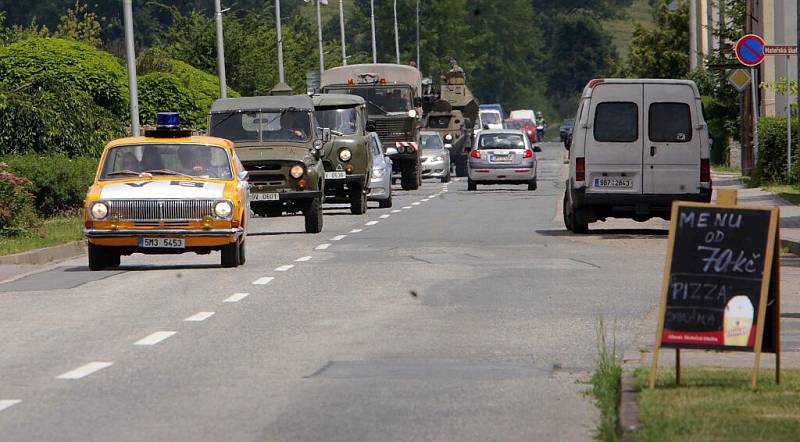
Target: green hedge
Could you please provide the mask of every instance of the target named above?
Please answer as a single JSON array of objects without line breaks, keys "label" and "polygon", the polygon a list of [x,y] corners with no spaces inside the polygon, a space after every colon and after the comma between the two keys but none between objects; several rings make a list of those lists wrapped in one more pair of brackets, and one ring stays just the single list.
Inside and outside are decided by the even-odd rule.
[{"label": "green hedge", "polygon": [[40,216],[47,217],[66,212],[73,211],[80,208],[88,190],[93,181],[98,162],[97,158],[76,157],[72,158],[62,155],[20,155],[0,158],[0,162],[6,163],[11,172],[26,179],[25,189],[34,195],[36,210]]},{"label": "green hedge", "polygon": [[796,134],[797,120],[793,120],[792,137],[792,149],[794,170],[792,174],[787,174],[787,130],[785,117],[764,117],[759,119],[759,143],[758,160],[753,179],[758,183],[762,182],[779,183],[794,183],[798,181],[797,166],[800,155],[798,155]]}]

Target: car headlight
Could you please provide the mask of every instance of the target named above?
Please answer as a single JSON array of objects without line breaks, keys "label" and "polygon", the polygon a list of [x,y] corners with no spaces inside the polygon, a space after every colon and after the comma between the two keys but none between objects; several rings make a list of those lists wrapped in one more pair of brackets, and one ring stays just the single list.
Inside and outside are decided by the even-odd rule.
[{"label": "car headlight", "polygon": [[304,173],[304,168],[300,165],[293,165],[290,170],[290,174],[293,178],[298,179],[302,177]]},{"label": "car headlight", "polygon": [[415,109],[412,109],[408,111],[408,116],[411,118],[415,118],[417,115],[417,113]]},{"label": "car headlight", "polygon": [[373,168],[372,173],[373,178],[381,178],[384,176],[385,172],[385,170],[381,168]]},{"label": "car headlight", "polygon": [[217,217],[225,219],[230,218],[233,208],[233,204],[229,201],[220,201],[215,204],[214,208],[214,212]]},{"label": "car headlight", "polygon": [[347,148],[343,148],[339,153],[339,159],[342,161],[346,162],[350,160],[352,156],[351,150]]},{"label": "car headlight", "polygon": [[444,138],[445,138],[446,141],[452,141],[453,139],[453,135],[448,133],[449,134],[446,134]]},{"label": "car headlight", "polygon": [[109,212],[109,208],[106,202],[98,201],[93,203],[90,207],[90,213],[91,217],[95,220],[102,220],[108,217]]},{"label": "car headlight", "polygon": [[435,162],[439,162],[443,161],[444,157],[442,156],[435,156],[432,161]]}]

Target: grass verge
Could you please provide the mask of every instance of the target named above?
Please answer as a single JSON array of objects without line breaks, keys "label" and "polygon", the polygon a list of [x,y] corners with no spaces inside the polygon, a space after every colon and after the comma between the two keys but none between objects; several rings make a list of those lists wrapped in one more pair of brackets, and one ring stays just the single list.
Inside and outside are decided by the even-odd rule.
[{"label": "grass verge", "polygon": [[797,440],[800,429],[800,370],[782,370],[782,385],[776,386],[774,382],[774,370],[761,369],[757,391],[750,388],[751,369],[711,368],[683,368],[682,373],[682,386],[674,385],[674,371],[665,369],[659,370],[657,378],[657,388],[652,390],[647,388],[648,369],[640,369],[636,371],[637,380],[642,389],[638,399],[640,418],[643,428],[637,435],[637,441],[742,441],[765,440]]},{"label": "grass verge", "polygon": [[712,165],[711,168],[714,173],[737,174],[741,174],[741,171],[739,167],[730,166],[726,165]]},{"label": "grass verge", "polygon": [[83,239],[83,221],[81,215],[69,215],[56,217],[46,220],[40,228],[37,233],[26,236],[14,237],[4,237],[0,236],[0,256],[18,253],[39,248],[54,246],[77,240]]},{"label": "grass verge", "polygon": [[616,330],[611,330],[611,342],[608,341],[607,330],[604,320],[600,318],[597,328],[597,339],[598,353],[595,363],[595,370],[591,379],[592,393],[596,400],[601,416],[597,431],[597,438],[603,441],[618,441],[617,431],[619,418],[618,410],[620,391],[620,383],[622,371],[617,359],[616,338]]},{"label": "grass verge", "polygon": [[795,205],[800,205],[800,185],[784,185],[770,184],[765,186],[764,184],[763,189],[769,192],[775,193]]}]

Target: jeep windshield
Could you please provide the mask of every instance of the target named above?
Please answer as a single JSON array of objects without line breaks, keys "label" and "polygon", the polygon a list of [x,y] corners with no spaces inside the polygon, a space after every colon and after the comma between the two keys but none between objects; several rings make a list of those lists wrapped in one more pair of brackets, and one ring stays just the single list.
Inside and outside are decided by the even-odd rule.
[{"label": "jeep windshield", "polygon": [[356,108],[347,108],[345,109],[324,109],[315,111],[316,118],[320,127],[329,128],[342,134],[347,135],[351,135],[355,134],[358,128],[358,113]]},{"label": "jeep windshield", "polygon": [[280,141],[303,142],[308,141],[312,130],[312,118],[310,112],[288,109],[272,111],[247,111],[243,112],[237,111],[221,112],[211,114],[209,130],[210,135],[228,139],[236,143],[247,142],[263,142]]},{"label": "jeep windshield", "polygon": [[118,146],[109,149],[105,157],[100,178],[104,180],[159,176],[174,176],[184,178],[193,178],[228,179],[232,178],[229,156],[226,150],[218,146],[178,143],[153,144],[149,143]]},{"label": "jeep windshield", "polygon": [[368,113],[372,115],[377,114],[406,113],[413,108],[412,95],[412,91],[410,87],[394,86],[362,86],[325,88],[325,93],[340,93],[360,96],[365,99],[368,105]]}]

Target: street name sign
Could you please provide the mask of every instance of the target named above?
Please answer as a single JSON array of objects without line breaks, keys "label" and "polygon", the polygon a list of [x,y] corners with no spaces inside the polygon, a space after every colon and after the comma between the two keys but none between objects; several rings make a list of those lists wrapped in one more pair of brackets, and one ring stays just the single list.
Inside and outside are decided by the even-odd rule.
[{"label": "street name sign", "polygon": [[779,285],[778,208],[740,206],[733,204],[714,204],[675,202],[672,208],[668,247],[658,320],[656,344],[652,370],[650,374],[650,386],[654,387],[659,348],[676,348],[676,375],[679,383],[679,351],[683,349],[752,352],[756,354],[752,382],[755,388],[761,352],[775,353],[779,362]]},{"label": "street name sign", "polygon": [[735,51],[738,61],[745,66],[752,67],[759,65],[763,60],[765,55],[764,53],[765,41],[760,36],[753,34],[749,34],[740,38],[735,45]]},{"label": "street name sign", "polygon": [[795,45],[765,45],[764,48],[764,55],[771,56],[784,56],[797,55],[798,51],[798,47]]}]

